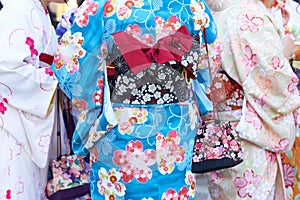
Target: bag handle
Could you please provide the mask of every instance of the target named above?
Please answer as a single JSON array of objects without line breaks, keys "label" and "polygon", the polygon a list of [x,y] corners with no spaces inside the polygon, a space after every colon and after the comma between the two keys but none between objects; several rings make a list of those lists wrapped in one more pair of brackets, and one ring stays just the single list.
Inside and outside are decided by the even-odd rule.
[{"label": "bag handle", "polygon": [[[210,86],[212,85],[212,73],[210,61],[209,57],[209,53],[207,41],[206,32],[205,27],[203,33],[205,43],[205,47],[207,56],[208,66],[209,70]],[[219,124],[220,122],[219,115],[215,108],[214,103],[214,96],[212,92],[211,97],[212,105],[213,119],[215,122]]]},{"label": "bag handle", "polygon": [[60,157],[62,153],[62,149],[61,144],[62,140],[61,138],[61,134],[60,117],[60,97],[59,93],[60,93],[59,89],[57,89],[56,96],[57,96],[56,107],[56,117],[57,123],[56,121],[57,131],[57,156]]}]

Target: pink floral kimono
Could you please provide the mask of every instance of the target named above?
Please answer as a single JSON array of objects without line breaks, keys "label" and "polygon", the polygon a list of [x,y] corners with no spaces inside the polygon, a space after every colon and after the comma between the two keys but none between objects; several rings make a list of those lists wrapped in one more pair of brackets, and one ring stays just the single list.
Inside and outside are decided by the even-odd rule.
[{"label": "pink floral kimono", "polygon": [[288,62],[284,57],[281,40],[282,32],[274,16],[264,5],[260,0],[208,0],[207,3],[214,13],[215,18],[219,32],[219,40],[225,46],[222,55],[223,68],[231,78],[235,80],[242,88],[242,93],[238,90],[232,92],[231,98],[223,102],[219,113],[220,117],[235,123],[241,139],[244,156],[244,160],[239,166],[206,174],[211,199],[231,200],[236,199],[250,199],[263,200],[272,199],[285,200],[285,195],[283,174],[288,172],[283,168],[280,157],[280,153],[288,151],[294,145],[296,128],[293,113],[300,104],[299,94],[297,88],[298,78],[293,72]]}]

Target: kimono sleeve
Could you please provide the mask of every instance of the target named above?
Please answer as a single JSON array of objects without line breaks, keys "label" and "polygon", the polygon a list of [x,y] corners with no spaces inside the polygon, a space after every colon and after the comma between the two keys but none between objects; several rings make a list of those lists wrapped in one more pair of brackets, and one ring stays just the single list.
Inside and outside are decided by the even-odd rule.
[{"label": "kimono sleeve", "polygon": [[[298,80],[296,76],[293,72],[288,62],[284,57],[280,35],[270,16],[257,14],[256,18],[259,23],[257,29],[241,27],[237,34],[233,32],[228,28],[232,40],[231,47],[234,53],[236,77],[233,75],[243,88],[245,96],[242,113],[242,117],[237,127],[241,137],[254,143],[268,150],[278,153],[286,151],[291,148],[294,142],[295,132],[295,122],[293,118],[293,112],[300,106],[300,101],[298,91],[296,87]],[[228,65],[224,64],[226,71],[232,75],[232,70],[230,70]]]},{"label": "kimono sleeve", "polygon": [[[50,68],[41,67],[39,61],[39,55],[43,48],[43,44],[41,41],[41,31],[34,28],[28,11],[26,8],[22,8],[23,4],[18,5],[7,5],[1,10],[0,17],[0,82],[0,102],[2,98],[11,106],[19,110],[44,118],[47,116],[55,91],[58,82],[46,71]],[[9,92],[3,91],[2,86],[9,88]],[[42,18],[41,21],[37,21],[42,23]]]},{"label": "kimono sleeve", "polygon": [[[96,141],[90,137],[95,136],[94,131],[106,131],[108,124],[115,124],[114,114],[109,99],[109,90],[106,73],[106,64],[101,51],[102,47],[102,36],[104,32],[103,23],[103,5],[96,1],[85,1],[76,13],[74,23],[69,31],[64,34],[59,43],[57,52],[55,53],[54,63],[52,67],[59,82],[59,86],[63,91],[71,100],[74,105],[81,111],[73,137],[73,149],[75,153],[81,156],[86,156]],[[87,17],[85,20],[81,17]]]}]

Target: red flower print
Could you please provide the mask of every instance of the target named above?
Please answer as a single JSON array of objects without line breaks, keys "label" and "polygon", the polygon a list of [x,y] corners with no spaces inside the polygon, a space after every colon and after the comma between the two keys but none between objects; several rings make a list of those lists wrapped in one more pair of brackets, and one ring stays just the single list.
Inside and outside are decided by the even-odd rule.
[{"label": "red flower print", "polygon": [[38,51],[34,48],[34,40],[32,38],[28,37],[27,36],[26,41],[25,43],[29,46],[31,53],[31,55],[32,59],[34,55],[37,56],[38,55]]},{"label": "red flower print", "polygon": [[53,72],[51,68],[50,67],[46,67],[45,70],[45,74],[50,75],[48,76],[53,76],[54,73]]},{"label": "red flower print", "polygon": [[87,0],[82,4],[81,9],[79,9],[75,15],[76,15],[76,19],[75,20],[78,25],[78,26],[82,27],[86,26],[89,22],[89,15],[93,15],[92,16],[96,14],[98,10],[98,2],[94,2],[93,0]]},{"label": "red flower print", "polygon": [[6,192],[6,199],[11,199],[11,190],[9,188]]},{"label": "red flower print", "polygon": [[85,100],[81,100],[76,98],[74,98],[72,103],[80,110],[82,111],[86,110],[87,106],[87,104]]},{"label": "red flower print", "polygon": [[258,61],[258,58],[256,54],[253,54],[252,50],[250,46],[246,45],[245,48],[244,58],[243,61],[245,65],[247,71],[247,75],[249,75],[251,69],[256,65],[257,65]]},{"label": "red flower print", "polygon": [[118,166],[121,166],[120,170],[118,171],[122,173],[122,178],[124,182],[130,182],[132,181],[134,177],[140,182],[144,183],[148,181],[148,179],[151,179],[152,175],[152,171],[148,166],[155,164],[156,160],[156,154],[155,150],[149,149],[143,151],[143,144],[139,141],[131,141],[127,144],[126,149],[126,151],[118,150],[114,152],[113,162]]},{"label": "red flower print", "polygon": [[244,177],[236,177],[234,180],[234,184],[236,188],[238,188],[237,192],[240,197],[243,198],[247,197],[247,196],[251,198],[252,197],[254,192],[255,192],[256,187],[260,182],[262,178],[260,175],[254,176],[254,172],[252,170],[248,169],[244,172]]},{"label": "red flower print", "polygon": [[4,114],[7,109],[3,102],[0,102],[0,113],[4,115]]},{"label": "red flower print", "polygon": [[246,14],[241,16],[242,24],[240,28],[240,30],[244,31],[249,29],[249,31],[253,32],[257,32],[259,30],[258,26],[262,26],[264,24],[264,20],[260,17],[255,17],[254,15]]},{"label": "red flower print", "polygon": [[283,173],[285,186],[286,188],[291,187],[292,187],[295,179],[294,169],[293,166],[292,166],[289,164],[283,164]]}]

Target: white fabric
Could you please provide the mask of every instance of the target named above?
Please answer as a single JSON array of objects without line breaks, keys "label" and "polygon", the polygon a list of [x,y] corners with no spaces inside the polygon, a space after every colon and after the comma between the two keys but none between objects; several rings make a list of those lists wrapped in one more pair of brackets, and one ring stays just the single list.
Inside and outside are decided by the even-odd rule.
[{"label": "white fabric", "polygon": [[46,53],[52,55],[56,49],[57,45],[56,37],[54,29],[51,24],[49,16],[45,11],[38,0],[2,0],[4,6],[0,13],[0,139],[1,143],[0,148],[1,155],[0,170],[0,199],[27,200],[38,200],[45,199],[44,192],[47,176],[47,170],[49,159],[49,149],[56,150],[56,147],[49,148],[51,144],[55,144],[53,136],[55,116],[55,106],[51,105],[55,100],[55,93],[57,82],[49,69],[45,68],[46,65],[41,66],[39,58],[40,53]]}]

